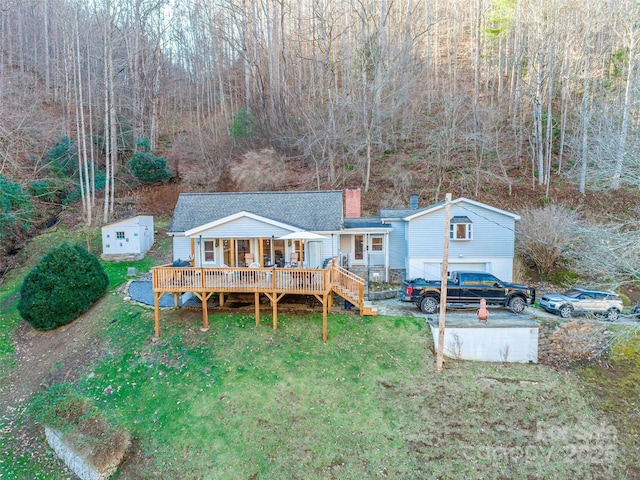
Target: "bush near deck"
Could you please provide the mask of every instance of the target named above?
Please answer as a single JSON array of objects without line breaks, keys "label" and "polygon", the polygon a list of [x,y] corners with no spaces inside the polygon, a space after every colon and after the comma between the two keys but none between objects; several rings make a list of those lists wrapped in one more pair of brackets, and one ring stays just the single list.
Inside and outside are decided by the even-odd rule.
[{"label": "bush near deck", "polygon": [[36,330],[50,330],[70,322],[89,309],[93,303],[107,291],[109,279],[97,258],[79,245],[64,244],[49,251],[36,266],[26,276],[20,290],[20,299],[17,307],[23,319],[30,323]]}]

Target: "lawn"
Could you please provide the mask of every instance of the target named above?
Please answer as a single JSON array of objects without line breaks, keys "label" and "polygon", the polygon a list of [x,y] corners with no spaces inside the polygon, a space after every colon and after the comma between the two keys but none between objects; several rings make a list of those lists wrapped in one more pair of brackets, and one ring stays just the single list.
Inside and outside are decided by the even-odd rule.
[{"label": "lawn", "polygon": [[[256,327],[252,315],[212,314],[210,331],[201,333],[199,311],[163,311],[163,337],[153,342],[153,312],[122,302],[115,294],[102,299],[110,318],[101,320],[105,355],[80,373],[74,387],[94,401],[113,421],[128,428],[135,440],[134,447],[116,478],[216,479],[243,478],[318,478],[620,478],[616,431],[588,405],[574,376],[557,373],[543,366],[488,364],[448,361],[444,373],[434,374],[431,338],[421,319],[333,314],[329,316],[329,342],[321,343],[321,314],[297,318],[281,317],[277,332],[266,326]],[[56,471],[48,457],[26,455],[23,463],[5,453],[0,469],[13,461],[24,469],[3,471],[7,475],[43,469],[49,479],[67,478],[63,470]]]}]

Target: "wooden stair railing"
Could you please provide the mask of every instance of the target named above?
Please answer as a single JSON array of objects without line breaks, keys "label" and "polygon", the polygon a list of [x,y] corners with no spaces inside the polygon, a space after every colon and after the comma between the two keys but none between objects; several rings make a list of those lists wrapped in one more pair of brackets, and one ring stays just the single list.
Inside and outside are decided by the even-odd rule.
[{"label": "wooden stair railing", "polygon": [[349,302],[359,307],[360,315],[366,315],[373,316],[377,315],[377,309],[368,302],[364,300],[364,279],[341,267],[334,260],[331,267],[331,290]]}]

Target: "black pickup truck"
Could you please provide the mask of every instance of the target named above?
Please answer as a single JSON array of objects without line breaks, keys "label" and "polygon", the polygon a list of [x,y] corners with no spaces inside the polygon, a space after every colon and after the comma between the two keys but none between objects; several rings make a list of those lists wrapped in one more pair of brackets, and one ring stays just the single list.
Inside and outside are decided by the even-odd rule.
[{"label": "black pickup truck", "polygon": [[[454,271],[449,274],[447,282],[447,307],[458,307],[479,306],[482,298],[486,300],[487,306],[496,306],[509,307],[513,313],[522,313],[528,304],[533,305],[535,301],[535,289],[524,285],[508,283],[500,280],[492,274],[481,272],[462,272]],[[400,297],[404,301],[413,301],[425,314],[435,314],[439,308],[441,292],[441,281],[430,281],[422,279],[417,279],[410,281],[404,281]]]}]

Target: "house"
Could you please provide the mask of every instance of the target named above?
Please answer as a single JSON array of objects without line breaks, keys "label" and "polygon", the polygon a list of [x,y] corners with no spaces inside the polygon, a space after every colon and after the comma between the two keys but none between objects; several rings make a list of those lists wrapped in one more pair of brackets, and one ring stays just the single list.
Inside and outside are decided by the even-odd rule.
[{"label": "house", "polygon": [[[473,200],[462,197],[452,200],[448,230],[449,245],[448,270],[484,271],[489,272],[506,281],[512,281],[515,238],[515,222],[521,218],[517,215]],[[404,277],[411,279],[416,278],[439,279],[443,262],[445,206],[444,200],[419,209],[417,196],[411,195],[409,209],[387,209],[380,212],[380,222],[393,228],[390,237],[390,249],[393,253],[389,260],[389,268],[397,272],[404,272]]]},{"label": "house", "polygon": [[138,215],[111,223],[102,227],[102,256],[103,260],[124,261],[139,260],[143,258],[146,252],[151,248],[154,243],[154,222],[152,216],[142,215]]},{"label": "house", "polygon": [[[173,260],[188,260],[196,266],[208,267],[289,266],[298,262],[305,268],[321,268],[329,258],[337,257],[341,265],[370,281],[397,281],[406,278],[439,278],[442,263],[445,207],[444,201],[420,209],[417,195],[412,195],[407,209],[382,209],[376,217],[362,217],[360,189],[341,191],[306,191],[215,193],[186,193],[179,196],[168,232],[173,238]],[[466,198],[458,198],[451,203],[449,269],[488,271],[507,281],[511,280],[514,254],[514,225],[519,216]]]},{"label": "house", "polygon": [[210,267],[245,267],[255,263],[263,267],[274,266],[282,267],[297,263],[310,268],[321,268],[326,260],[338,254],[338,237],[343,227],[343,200],[341,191],[297,191],[293,192],[209,193],[186,193],[179,196],[168,231],[173,238],[173,260],[190,260],[195,266]]}]

